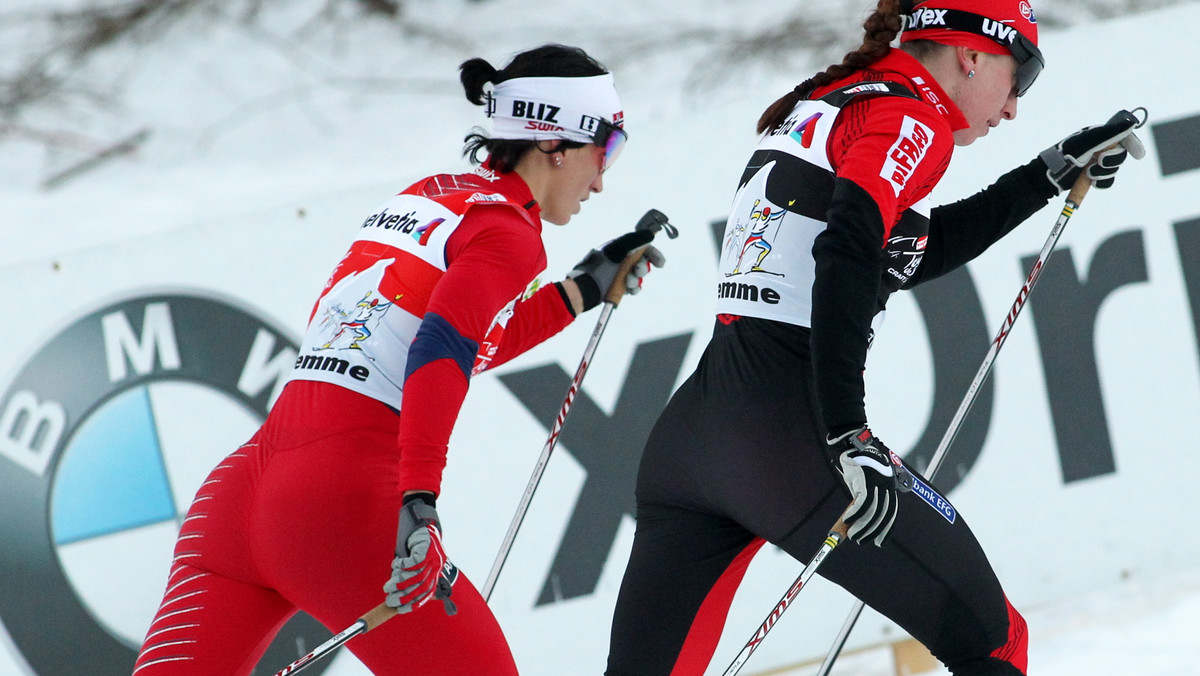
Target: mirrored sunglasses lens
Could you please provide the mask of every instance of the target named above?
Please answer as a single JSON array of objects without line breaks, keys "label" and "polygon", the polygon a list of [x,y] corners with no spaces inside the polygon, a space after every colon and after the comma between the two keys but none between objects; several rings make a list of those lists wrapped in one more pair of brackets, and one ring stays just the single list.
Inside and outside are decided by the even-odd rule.
[{"label": "mirrored sunglasses lens", "polygon": [[627,134],[619,128],[613,127],[605,144],[605,153],[604,168],[607,169],[614,163],[620,154],[627,140]]}]

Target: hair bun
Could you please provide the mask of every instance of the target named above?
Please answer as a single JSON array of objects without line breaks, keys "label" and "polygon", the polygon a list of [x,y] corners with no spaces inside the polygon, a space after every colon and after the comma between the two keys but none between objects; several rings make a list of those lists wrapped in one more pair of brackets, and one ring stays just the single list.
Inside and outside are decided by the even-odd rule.
[{"label": "hair bun", "polygon": [[483,88],[486,83],[493,82],[498,73],[497,69],[484,59],[476,57],[465,61],[460,67],[460,77],[467,99],[477,105],[484,105],[484,93]]}]

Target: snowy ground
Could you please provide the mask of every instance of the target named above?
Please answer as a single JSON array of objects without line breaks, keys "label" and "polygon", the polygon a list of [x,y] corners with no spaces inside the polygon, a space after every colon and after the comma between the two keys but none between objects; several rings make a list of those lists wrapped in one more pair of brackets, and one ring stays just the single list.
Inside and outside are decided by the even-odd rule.
[{"label": "snowy ground", "polygon": [[[1030,674],[1038,676],[1193,676],[1200,672],[1195,660],[1200,645],[1200,568],[1148,581],[1128,581],[1035,608],[1025,613],[1030,629]],[[895,673],[890,648],[876,648],[840,657],[833,672],[834,676],[891,676]],[[818,671],[817,664],[781,671],[756,672],[748,666],[744,671],[759,676],[810,676]],[[942,669],[923,673],[941,675],[950,673]],[[842,617],[830,622],[840,627]]]}]

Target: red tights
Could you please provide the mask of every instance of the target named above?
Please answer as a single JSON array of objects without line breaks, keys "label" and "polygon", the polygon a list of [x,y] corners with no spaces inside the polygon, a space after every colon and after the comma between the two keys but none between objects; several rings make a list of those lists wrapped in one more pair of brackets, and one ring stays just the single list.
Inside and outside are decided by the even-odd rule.
[{"label": "red tights", "polygon": [[[327,384],[293,383],[286,388],[267,421],[254,438],[217,465],[198,492],[180,531],[167,588],[138,658],[134,676],[248,675],[278,630],[298,609],[307,612],[333,632],[341,631],[383,600],[382,586],[390,574],[400,497],[396,487],[396,415],[381,404]],[[516,665],[497,621],[474,586],[461,574],[452,592],[458,614],[447,617],[440,602],[430,602],[415,612],[397,617],[345,644],[374,674],[517,674]],[[284,664],[263,666],[279,670]]]}]

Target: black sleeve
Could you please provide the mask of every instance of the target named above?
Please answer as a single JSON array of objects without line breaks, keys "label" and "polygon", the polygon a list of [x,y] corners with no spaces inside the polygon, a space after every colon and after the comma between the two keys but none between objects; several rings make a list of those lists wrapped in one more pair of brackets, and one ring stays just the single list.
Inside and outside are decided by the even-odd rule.
[{"label": "black sleeve", "polygon": [[1058,193],[1045,175],[1046,165],[1039,157],[1031,162],[1008,172],[988,188],[960,201],[934,208],[930,216],[930,228],[926,251],[916,274],[905,284],[905,288],[939,277],[972,260],[1021,223],[1046,205]]},{"label": "black sleeve", "polygon": [[815,262],[815,277],[812,294],[811,335],[810,340],[816,395],[826,429],[832,434],[844,432],[866,423],[863,371],[870,339],[871,322],[877,310],[883,255],[884,224],[877,205],[868,192],[849,179],[836,178],[828,214],[827,228],[815,238],[812,251]]}]

